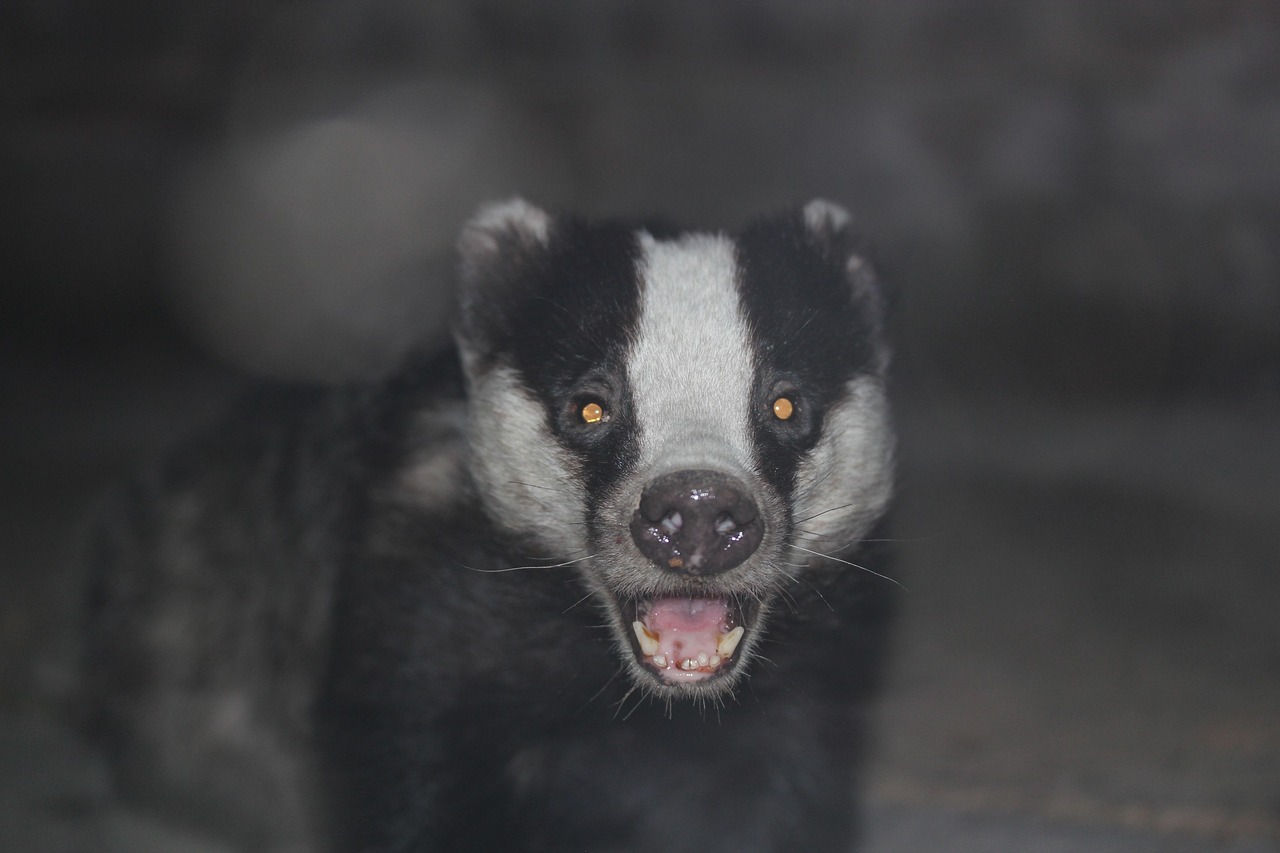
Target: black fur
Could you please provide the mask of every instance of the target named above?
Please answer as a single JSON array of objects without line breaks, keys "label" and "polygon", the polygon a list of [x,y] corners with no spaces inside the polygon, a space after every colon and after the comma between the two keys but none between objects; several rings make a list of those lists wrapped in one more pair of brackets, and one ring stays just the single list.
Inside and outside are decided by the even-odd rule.
[{"label": "black fur", "polygon": [[[548,428],[568,450],[582,454],[588,492],[597,495],[618,478],[633,460],[636,437],[623,414],[630,403],[624,378],[624,358],[640,316],[634,230],[620,223],[587,223],[574,219],[559,220],[544,251],[523,254],[515,266],[506,268],[501,287],[483,290],[483,305],[463,315],[477,314],[486,326],[482,333],[489,352],[501,353],[540,397],[548,411]],[[603,401],[615,416],[604,430],[582,431],[575,407],[591,399]]]},{"label": "black fur", "polygon": [[[868,701],[878,682],[892,586],[871,574],[842,568],[801,577],[784,589],[745,687],[722,702],[654,702],[631,684],[597,603],[563,554],[535,554],[497,528],[464,465],[463,387],[456,359],[449,353],[414,359],[382,384],[345,391],[276,390],[252,398],[223,427],[177,456],[121,501],[100,542],[87,658],[96,729],[113,751],[123,792],[227,836],[242,849],[282,849],[295,842],[342,851],[834,851],[848,849],[856,824],[853,794]],[[585,460],[589,491],[603,491],[628,464],[626,433],[592,444],[557,414],[565,398],[600,395],[625,412],[622,361],[637,314],[633,241],[622,227],[559,222],[547,252],[521,248],[503,280],[504,300],[471,307],[468,333],[540,391],[556,441]],[[798,220],[748,229],[741,243],[745,304],[760,341],[756,368],[771,389],[803,374],[808,425],[790,440],[758,425],[761,471],[787,484],[845,378],[871,364],[872,319],[805,278],[840,276],[839,263],[814,253]],[[459,462],[447,493],[424,502],[402,480],[424,449]],[[888,570],[884,523],[841,555],[884,575]],[[779,299],[812,301],[809,318],[796,328],[771,328]],[[191,717],[172,737],[154,725],[167,707]],[[791,276],[787,296],[770,296],[782,275]]]},{"label": "black fur", "polygon": [[754,407],[758,467],[780,491],[789,494],[801,455],[812,448],[821,432],[825,411],[840,397],[845,383],[857,373],[874,370],[881,320],[875,295],[849,284],[846,262],[851,253],[862,251],[846,234],[816,235],[807,230],[800,214],[761,219],[744,229],[737,242],[741,293],[756,345],[757,384],[768,392],[767,398],[789,393],[803,381],[803,394],[795,397],[796,418],[784,424],[768,416],[769,407],[762,403]]},{"label": "black fur", "polygon": [[[668,706],[631,696],[599,616],[571,576],[558,570],[493,575],[459,569],[499,570],[512,562],[496,533],[476,528],[460,543],[457,534],[466,517],[447,518],[429,526],[402,516],[380,530],[379,556],[348,577],[339,600],[360,605],[340,608],[330,686],[319,713],[343,804],[355,810],[344,830],[348,849],[374,850],[815,851],[848,850],[854,821],[853,789],[867,700],[874,689],[890,602],[868,574],[833,574],[785,590],[791,606],[770,628],[771,641],[744,694],[722,707]],[[856,559],[884,571],[883,545],[866,546]],[[425,560],[443,541],[455,543],[448,552]]]}]

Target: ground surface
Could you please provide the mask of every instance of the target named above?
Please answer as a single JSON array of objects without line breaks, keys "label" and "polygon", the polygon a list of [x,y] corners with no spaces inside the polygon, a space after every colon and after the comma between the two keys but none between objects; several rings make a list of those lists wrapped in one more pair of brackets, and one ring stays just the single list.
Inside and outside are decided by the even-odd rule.
[{"label": "ground surface", "polygon": [[[1275,408],[1188,401],[1137,411],[1097,411],[1073,417],[1045,410],[986,411],[909,388],[902,403],[904,581],[909,589],[890,689],[880,707],[879,746],[869,773],[867,850],[1273,851],[1280,849],[1280,575],[1280,533],[1275,523],[1279,477]],[[168,338],[142,338],[109,356],[83,349],[29,347],[8,360],[4,421],[13,440],[5,444],[0,499],[4,587],[0,599],[0,849],[32,851],[159,851],[212,851],[220,848],[152,820],[101,807],[109,787],[99,759],[73,737],[57,706],[72,682],[70,659],[79,577],[66,557],[76,524],[96,488],[214,414],[241,381]]]}]

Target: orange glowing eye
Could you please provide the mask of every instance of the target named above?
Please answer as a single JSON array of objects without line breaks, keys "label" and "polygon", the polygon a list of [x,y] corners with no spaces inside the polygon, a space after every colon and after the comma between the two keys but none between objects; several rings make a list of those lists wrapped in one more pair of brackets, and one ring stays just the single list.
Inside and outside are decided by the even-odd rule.
[{"label": "orange glowing eye", "polygon": [[583,421],[588,424],[594,424],[603,420],[605,413],[601,405],[594,402],[583,405],[580,412]]},{"label": "orange glowing eye", "polygon": [[787,420],[791,418],[794,413],[794,406],[791,400],[786,397],[778,397],[773,404],[773,414],[780,420]]}]

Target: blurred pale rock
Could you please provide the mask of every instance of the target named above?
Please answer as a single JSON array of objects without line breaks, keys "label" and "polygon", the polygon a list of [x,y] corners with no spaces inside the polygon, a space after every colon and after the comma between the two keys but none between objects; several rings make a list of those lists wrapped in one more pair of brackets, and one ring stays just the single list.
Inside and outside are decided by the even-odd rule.
[{"label": "blurred pale rock", "polygon": [[257,373],[334,380],[382,369],[411,346],[445,339],[451,306],[453,243],[460,225],[481,202],[518,193],[543,194],[560,168],[553,151],[512,107],[479,85],[433,82],[398,86],[373,93],[344,112],[317,115],[270,126],[252,124],[195,168],[176,205],[178,279],[175,298],[180,311],[197,335],[228,359]]}]

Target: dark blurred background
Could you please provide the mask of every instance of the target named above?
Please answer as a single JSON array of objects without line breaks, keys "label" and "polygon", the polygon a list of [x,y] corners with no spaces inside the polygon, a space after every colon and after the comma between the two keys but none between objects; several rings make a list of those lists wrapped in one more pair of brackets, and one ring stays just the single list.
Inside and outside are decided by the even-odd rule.
[{"label": "dark blurred background", "polygon": [[834,2],[403,2],[5,0],[0,15],[0,731],[0,850],[223,851],[153,818],[108,808],[102,764],[72,736],[59,707],[75,684],[71,665],[80,578],[72,542],[94,492],[207,421],[255,375],[332,380],[376,374],[413,340],[446,336],[453,236],[478,203],[519,193],[542,205],[591,213],[664,214],[691,225],[721,227],[819,195],[850,206],[901,293],[896,394],[903,441],[901,505],[906,608],[866,789],[868,851],[1280,850],[1280,11],[1276,2]]}]

